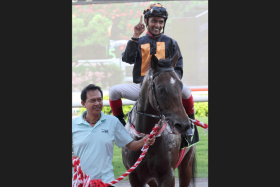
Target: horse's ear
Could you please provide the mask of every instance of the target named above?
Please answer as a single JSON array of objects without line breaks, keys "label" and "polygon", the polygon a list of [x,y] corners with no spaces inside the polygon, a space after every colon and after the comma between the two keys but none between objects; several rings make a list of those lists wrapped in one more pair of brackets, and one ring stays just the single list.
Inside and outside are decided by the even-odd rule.
[{"label": "horse's ear", "polygon": [[172,59],[173,67],[175,67],[178,60],[179,52],[178,48],[175,54]]},{"label": "horse's ear", "polygon": [[157,70],[158,72],[158,58],[153,54],[151,57],[150,67],[156,72]]}]

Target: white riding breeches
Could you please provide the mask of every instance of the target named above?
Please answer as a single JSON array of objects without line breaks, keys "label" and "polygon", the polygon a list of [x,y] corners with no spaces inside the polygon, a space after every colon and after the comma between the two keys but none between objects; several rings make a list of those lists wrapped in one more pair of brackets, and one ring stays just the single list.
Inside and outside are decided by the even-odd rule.
[{"label": "white riding breeches", "polygon": [[[139,97],[139,93],[141,88],[140,84],[118,84],[120,85],[115,85],[110,88],[109,93],[109,97],[111,101],[114,101],[123,98],[128,99],[133,101],[137,101]],[[184,99],[189,99],[191,96],[191,91],[189,87],[185,84],[183,82],[182,97]]]}]

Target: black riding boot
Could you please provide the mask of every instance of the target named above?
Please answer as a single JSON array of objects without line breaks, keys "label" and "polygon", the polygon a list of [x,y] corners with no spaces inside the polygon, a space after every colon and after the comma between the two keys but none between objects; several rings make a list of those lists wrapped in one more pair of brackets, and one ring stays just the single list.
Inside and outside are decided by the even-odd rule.
[{"label": "black riding boot", "polygon": [[[191,144],[191,139],[194,134],[193,135],[193,130],[194,128],[192,124],[191,127],[192,128],[189,128],[186,134],[182,134],[182,136],[181,134],[182,138],[186,138],[189,144]],[[194,119],[195,119],[195,113],[192,114],[187,116],[189,116],[189,118]]]},{"label": "black riding boot", "polygon": [[119,114],[121,115],[116,116],[123,125],[124,127],[126,124],[126,123],[124,119],[124,115],[123,114]]}]

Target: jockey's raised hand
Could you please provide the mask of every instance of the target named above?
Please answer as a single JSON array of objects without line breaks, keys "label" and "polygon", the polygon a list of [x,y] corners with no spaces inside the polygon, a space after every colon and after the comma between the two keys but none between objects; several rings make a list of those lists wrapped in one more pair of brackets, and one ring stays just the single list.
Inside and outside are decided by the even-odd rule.
[{"label": "jockey's raised hand", "polygon": [[145,25],[144,25],[142,20],[142,16],[141,14],[140,21],[137,25],[134,26],[134,31],[133,38],[139,38],[141,34],[145,31]]}]

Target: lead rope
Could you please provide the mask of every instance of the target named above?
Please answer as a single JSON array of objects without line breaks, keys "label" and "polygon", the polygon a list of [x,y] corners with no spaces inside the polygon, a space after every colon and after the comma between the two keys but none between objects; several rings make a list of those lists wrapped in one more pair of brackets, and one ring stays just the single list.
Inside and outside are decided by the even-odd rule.
[{"label": "lead rope", "polygon": [[[197,126],[199,126],[205,129],[203,132],[204,132],[204,136],[205,136],[207,131],[208,131],[208,124],[198,121],[200,120],[194,119],[189,118],[192,122],[194,124]],[[186,149],[188,147],[184,147],[186,148],[181,149],[179,154],[179,158],[177,163],[175,167],[175,169],[179,166],[181,162],[185,155]]]},{"label": "lead rope", "polygon": [[[128,175],[134,170],[136,169],[139,164],[143,159],[147,152],[149,147],[148,145],[144,144],[144,145],[141,150],[142,152],[140,156],[134,165],[121,176],[118,178],[108,183],[104,183],[99,179],[95,180],[97,179],[90,180],[90,177],[81,170],[80,164],[80,160],[77,158],[73,158],[72,161],[74,168],[73,183],[73,187],[104,187],[109,186],[113,184],[115,184],[120,181]],[[149,136],[149,138],[151,138],[156,135],[159,128],[159,124],[163,121],[164,121],[164,125],[167,125],[163,114],[163,120],[160,120],[158,124],[155,124],[155,126]],[[205,129],[203,132],[208,131],[208,125],[196,119],[194,120],[190,118],[191,121],[196,125],[201,127]],[[179,154],[179,158],[175,168],[177,168],[180,164],[185,155],[186,148],[185,148],[181,150]],[[144,139],[145,141],[146,143],[146,139]]]},{"label": "lead rope", "polygon": [[[110,186],[113,184],[115,184],[120,181],[128,175],[134,170],[136,169],[139,164],[143,159],[147,152],[149,148],[149,147],[146,143],[146,138],[144,139],[145,143],[141,150],[142,152],[140,156],[134,165],[121,176],[118,178],[108,183],[105,183],[105,184],[99,179],[94,179],[90,180],[90,177],[81,170],[80,161],[78,158],[74,158],[72,159],[72,163],[74,167],[73,183],[73,187],[103,187]],[[157,132],[159,128],[159,124],[160,124],[162,120],[160,120],[159,123],[154,126],[149,136],[149,138],[152,138]],[[166,123],[165,119],[164,118],[164,123]]]},{"label": "lead rope", "polygon": [[[115,180],[109,183],[104,184],[108,186],[114,184],[120,181],[128,175],[134,170],[136,169],[139,164],[143,159],[147,152],[149,148],[149,146],[145,144],[144,145],[141,150],[142,152],[140,156],[134,165],[121,176]],[[149,136],[149,138],[151,138],[155,135],[159,128],[159,126],[160,125],[156,124]],[[159,124],[161,121],[160,119]],[[146,143],[146,138],[145,141]],[[164,123],[166,123],[165,121]]]},{"label": "lead rope", "polygon": [[207,131],[208,133],[208,124],[198,121],[200,120],[188,118],[197,126],[199,126],[205,129],[203,132],[204,132],[204,137],[206,134]]}]

